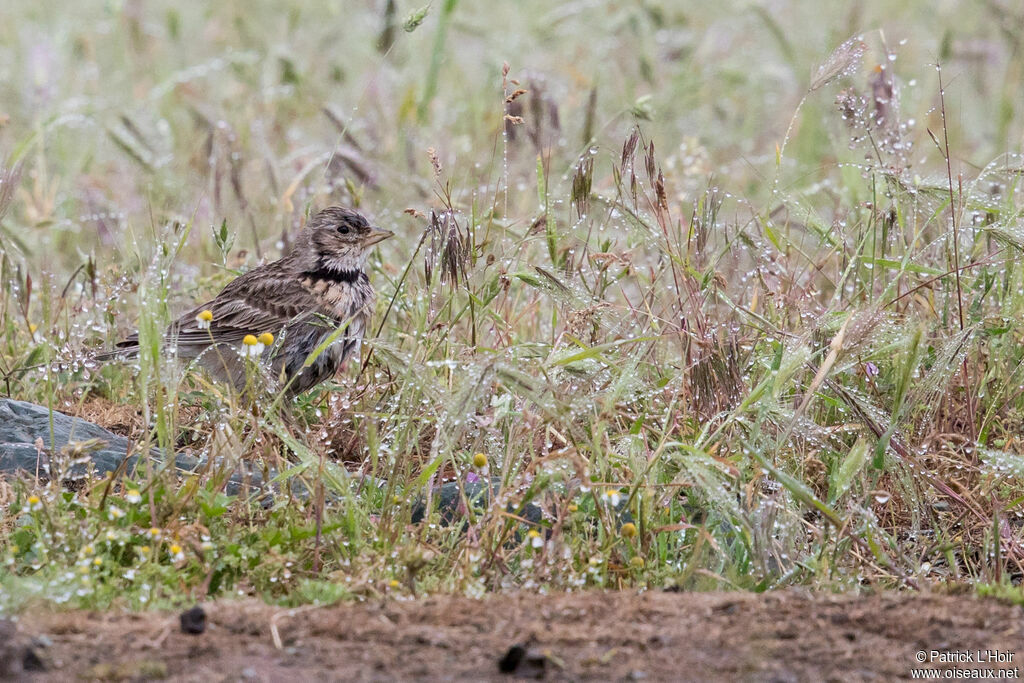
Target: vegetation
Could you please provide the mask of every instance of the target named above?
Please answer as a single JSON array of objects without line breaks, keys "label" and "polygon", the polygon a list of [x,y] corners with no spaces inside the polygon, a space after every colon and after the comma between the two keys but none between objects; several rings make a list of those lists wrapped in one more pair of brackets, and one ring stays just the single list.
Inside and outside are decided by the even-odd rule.
[{"label": "vegetation", "polygon": [[[2,385],[5,395],[91,418],[159,452],[185,451],[209,459],[199,475],[180,478],[160,460],[73,487],[22,477],[0,482],[0,602],[9,610],[40,600],[81,606],[182,604],[209,596],[252,594],[291,604],[394,594],[637,587],[770,589],[797,584],[836,591],[955,584],[1020,598],[1024,456],[1019,455],[1024,409],[1024,237],[1020,36],[998,28],[1024,19],[998,1],[968,8],[924,2],[774,8],[731,1],[683,8],[672,2],[474,3],[318,2],[283,10],[275,4],[225,2],[202,8],[157,0],[88,3],[13,0],[0,33],[0,152],[6,159],[0,190]],[[379,306],[361,365],[289,404],[272,398],[251,404],[174,360],[158,338],[167,321],[260,260],[277,258],[310,210],[331,204],[353,205],[399,236],[383,244],[370,263]],[[493,501],[462,498],[457,524],[433,506],[443,481],[466,485],[496,481]],[[278,494],[228,497],[224,481],[239,462],[276,481]],[[137,328],[143,340],[139,361],[97,365],[91,356]],[[526,520],[530,503],[545,510],[539,525]],[[412,522],[423,501],[432,504],[426,520]]]}]

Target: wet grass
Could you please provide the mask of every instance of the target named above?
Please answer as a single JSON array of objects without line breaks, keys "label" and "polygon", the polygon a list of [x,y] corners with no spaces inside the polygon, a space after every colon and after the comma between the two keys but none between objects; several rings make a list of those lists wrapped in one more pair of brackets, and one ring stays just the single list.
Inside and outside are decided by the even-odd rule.
[{"label": "wet grass", "polygon": [[[12,609],[39,600],[89,606],[183,603],[210,595],[252,594],[290,603],[435,592],[636,587],[769,589],[797,584],[832,590],[960,584],[1013,595],[1021,578],[1022,426],[1021,111],[1016,36],[1001,32],[1001,5],[953,12],[924,3],[868,6],[853,14],[809,5],[775,13],[727,4],[682,12],[669,3],[627,8],[601,2],[481,8],[451,1],[421,9],[392,2],[282,10],[230,3],[198,12],[163,2],[69,9],[45,2],[15,3],[17,21],[0,28],[7,69],[0,83],[0,146],[7,160],[0,192],[2,375],[6,395],[105,420],[146,449],[184,450],[212,460],[201,475],[183,481],[158,463],[75,487],[15,478],[3,483],[3,604]],[[379,307],[361,365],[283,408],[272,399],[253,406],[170,358],[158,341],[165,322],[261,259],[277,258],[311,209],[335,203],[356,206],[396,234],[370,261]],[[466,485],[500,481],[493,505],[463,499],[454,526],[437,511],[413,524],[417,504],[444,482]],[[226,475],[240,460],[284,486],[272,505],[223,494]],[[96,366],[88,359],[137,328],[144,343],[139,363]],[[528,503],[545,510],[539,525],[525,520]]]}]

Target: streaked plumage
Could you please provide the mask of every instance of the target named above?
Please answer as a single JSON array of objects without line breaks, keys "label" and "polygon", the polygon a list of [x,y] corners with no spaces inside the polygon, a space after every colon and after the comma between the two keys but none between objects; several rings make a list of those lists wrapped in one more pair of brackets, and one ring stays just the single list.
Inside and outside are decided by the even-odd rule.
[{"label": "streaked plumage", "polygon": [[[357,352],[372,313],[375,295],[364,268],[370,248],[393,234],[389,231],[373,227],[358,212],[342,207],[329,207],[312,216],[289,254],[277,261],[254,268],[229,283],[214,299],[193,308],[169,326],[166,337],[182,359],[196,359],[212,376],[241,390],[246,384],[246,361],[239,353],[246,335],[274,334],[275,342],[263,352],[262,360],[269,361],[274,377],[284,377],[289,395],[300,394],[332,376],[347,359]],[[323,341],[343,327],[335,342],[325,349],[308,368],[302,368],[307,358]],[[107,355],[121,355],[138,351],[138,335],[133,335],[116,345],[123,351]],[[214,315],[205,329],[198,319],[199,314],[207,309]]]}]

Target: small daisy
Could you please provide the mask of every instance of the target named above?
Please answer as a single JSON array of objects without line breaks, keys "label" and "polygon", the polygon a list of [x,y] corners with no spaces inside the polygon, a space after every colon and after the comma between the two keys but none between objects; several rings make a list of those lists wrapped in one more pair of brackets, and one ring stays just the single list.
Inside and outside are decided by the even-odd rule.
[{"label": "small daisy", "polygon": [[213,314],[211,310],[207,309],[196,315],[195,320],[198,328],[201,330],[209,329],[213,318]]},{"label": "small daisy", "polygon": [[141,495],[139,491],[135,489],[131,489],[126,492],[125,499],[128,503],[134,504],[138,504],[141,500]]},{"label": "small daisy", "polygon": [[265,347],[268,347],[273,344],[274,340],[273,334],[269,332],[264,332],[259,335],[257,339],[259,344],[261,344]]},{"label": "small daisy", "polygon": [[115,506],[110,506],[107,513],[110,520],[117,520],[125,516],[125,512],[119,508]]},{"label": "small daisy", "polygon": [[256,359],[258,359],[262,353],[265,347],[255,335],[249,334],[243,338],[242,354],[246,357]]},{"label": "small daisy", "polygon": [[169,554],[173,562],[179,562],[185,559],[183,548],[179,544],[175,543],[170,545],[168,549]]},{"label": "small daisy", "polygon": [[604,496],[608,503],[613,507],[617,507],[621,500],[621,492],[617,489],[610,489],[604,491]]},{"label": "small daisy", "polygon": [[531,546],[538,549],[544,547],[544,539],[540,532],[535,529],[530,529],[527,534],[530,541]]},{"label": "small daisy", "polygon": [[27,500],[28,506],[30,510],[35,511],[41,510],[43,506],[40,498],[35,495],[30,495]]}]

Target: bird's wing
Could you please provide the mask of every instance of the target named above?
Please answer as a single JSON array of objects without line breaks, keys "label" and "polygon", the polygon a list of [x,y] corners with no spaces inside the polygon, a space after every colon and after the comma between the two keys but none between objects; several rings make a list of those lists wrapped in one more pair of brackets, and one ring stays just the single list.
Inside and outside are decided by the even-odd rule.
[{"label": "bird's wing", "polygon": [[[297,279],[264,266],[250,271],[229,283],[214,299],[195,307],[170,325],[166,336],[175,340],[178,346],[207,346],[213,343],[239,344],[247,334],[257,335],[268,331],[277,336],[284,325],[301,317],[317,315],[321,308],[318,302]],[[207,328],[201,328],[197,316],[204,310],[210,310],[213,317]],[[138,344],[137,335],[130,335],[119,347],[131,347]]]},{"label": "bird's wing", "polygon": [[[170,335],[177,338],[177,344],[209,344],[211,337],[216,342],[232,344],[241,342],[246,335],[258,335],[264,332],[271,332],[276,336],[285,325],[301,317],[313,314],[320,310],[319,303],[299,281],[292,277],[259,277],[243,283],[235,280],[213,300],[186,313],[170,327]],[[210,310],[214,316],[208,329],[200,329],[197,317],[202,310]]]}]

